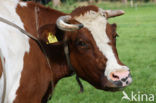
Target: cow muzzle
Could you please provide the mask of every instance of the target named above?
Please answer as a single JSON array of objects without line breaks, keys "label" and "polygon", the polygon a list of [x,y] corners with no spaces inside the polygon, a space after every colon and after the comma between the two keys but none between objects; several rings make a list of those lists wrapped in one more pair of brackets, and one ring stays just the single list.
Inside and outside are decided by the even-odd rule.
[{"label": "cow muzzle", "polygon": [[132,83],[132,78],[129,70],[128,70],[121,69],[117,70],[113,72],[110,73],[109,77],[111,82],[113,83],[114,87],[125,87]]}]

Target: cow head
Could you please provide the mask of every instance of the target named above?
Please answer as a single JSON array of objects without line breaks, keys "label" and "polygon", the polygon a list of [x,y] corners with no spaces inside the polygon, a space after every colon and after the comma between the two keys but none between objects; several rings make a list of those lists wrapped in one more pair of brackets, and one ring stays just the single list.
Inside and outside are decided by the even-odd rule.
[{"label": "cow head", "polygon": [[116,37],[118,36],[116,32],[116,24],[109,24],[107,20],[108,18],[118,16],[124,14],[124,12],[120,10],[113,11],[100,9],[95,6],[88,6],[84,7],[81,7],[74,10],[71,14],[64,16],[59,17],[56,22],[57,26],[60,30],[64,31],[64,38],[67,38],[70,54],[70,59],[71,63],[79,77],[87,81],[94,86],[99,89],[114,91],[112,90],[118,90],[121,88],[128,86],[132,81],[129,68],[120,61],[118,57],[116,46]]}]

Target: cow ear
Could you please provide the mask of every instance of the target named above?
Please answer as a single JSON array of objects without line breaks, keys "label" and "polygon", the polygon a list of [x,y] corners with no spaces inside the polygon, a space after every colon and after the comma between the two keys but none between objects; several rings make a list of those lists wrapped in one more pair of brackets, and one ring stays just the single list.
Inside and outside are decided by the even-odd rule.
[{"label": "cow ear", "polygon": [[114,31],[116,31],[117,26],[116,23],[114,23],[111,25]]},{"label": "cow ear", "polygon": [[46,50],[47,55],[51,62],[52,60],[53,64],[55,62],[58,66],[59,68],[59,65],[61,69],[62,67],[58,64],[64,64],[64,67],[65,65],[67,69],[65,54],[64,53],[64,41],[63,43],[64,32],[58,29],[56,25],[54,24],[48,24],[46,25],[45,25],[39,28],[39,39],[41,43],[44,48],[45,52]]},{"label": "cow ear", "polygon": [[46,43],[47,44],[54,44],[52,45],[62,44],[58,42],[62,42],[63,41],[64,33],[64,32],[58,29],[56,25],[57,24],[47,24],[45,25],[44,25],[40,27],[38,32],[39,34],[39,38],[41,41]]},{"label": "cow ear", "polygon": [[112,30],[112,34],[114,38],[115,38],[119,36],[116,32],[117,27],[116,23],[112,23],[114,24],[111,24]]}]

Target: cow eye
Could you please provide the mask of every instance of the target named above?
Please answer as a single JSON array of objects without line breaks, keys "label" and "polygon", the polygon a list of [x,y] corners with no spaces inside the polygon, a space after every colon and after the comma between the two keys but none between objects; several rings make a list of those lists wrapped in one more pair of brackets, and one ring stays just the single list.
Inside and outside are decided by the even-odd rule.
[{"label": "cow eye", "polygon": [[79,46],[83,47],[87,47],[87,45],[84,41],[80,40],[78,40],[76,44]]}]

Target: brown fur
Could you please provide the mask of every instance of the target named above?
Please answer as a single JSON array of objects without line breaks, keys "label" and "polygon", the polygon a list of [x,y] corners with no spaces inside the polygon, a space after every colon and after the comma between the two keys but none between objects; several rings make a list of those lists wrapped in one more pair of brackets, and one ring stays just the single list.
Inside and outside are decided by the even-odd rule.
[{"label": "brown fur", "polygon": [[76,8],[74,11],[73,10],[71,14],[70,14],[73,18],[78,16],[83,15],[87,12],[91,10],[97,12],[98,11],[98,7],[97,7],[93,5],[88,5],[90,6],[84,6]]},{"label": "brown fur", "polygon": [[[44,55],[38,47],[38,46],[34,41],[30,40],[30,46],[31,44],[30,53],[25,55],[24,60],[24,67],[21,75],[20,86],[18,89],[17,94],[17,96],[14,102],[15,103],[41,103],[42,99],[46,92],[50,82],[52,82],[53,73],[52,75],[49,67],[48,67],[46,59]],[[34,62],[35,60],[35,64]]]},{"label": "brown fur", "polygon": [[[97,47],[95,42],[90,32],[85,28],[84,28],[79,31],[75,33],[76,34],[71,36],[70,50],[71,48],[70,54],[71,52],[71,60],[72,64],[75,68],[78,75],[83,79],[87,81],[93,85],[97,88],[101,88],[101,77],[104,72],[105,65],[107,60],[105,57],[104,59],[102,54]],[[77,47],[78,46],[74,43],[79,39],[80,39],[88,44],[88,46],[87,48]],[[86,62],[82,62],[82,60],[84,61]]]},{"label": "brown fur", "polygon": [[112,25],[107,23],[107,27],[106,25],[107,29],[106,27],[106,32],[109,38],[112,42],[108,44],[110,44],[112,46],[113,50],[114,53],[118,63],[121,65],[124,65],[120,60],[118,56],[117,50],[116,47],[116,38],[117,34],[116,31],[117,25],[116,24],[112,24]]}]

